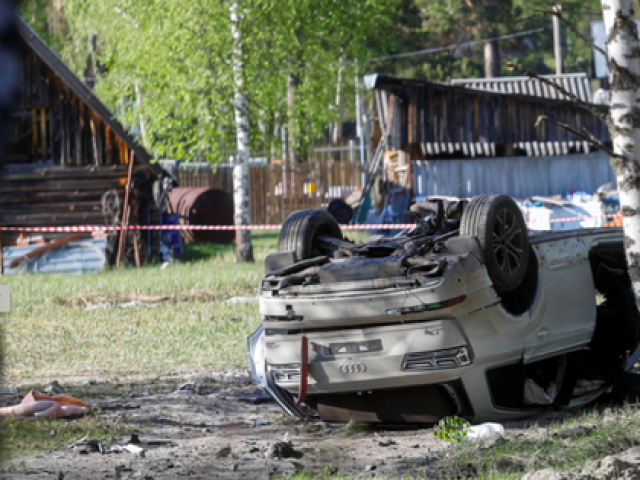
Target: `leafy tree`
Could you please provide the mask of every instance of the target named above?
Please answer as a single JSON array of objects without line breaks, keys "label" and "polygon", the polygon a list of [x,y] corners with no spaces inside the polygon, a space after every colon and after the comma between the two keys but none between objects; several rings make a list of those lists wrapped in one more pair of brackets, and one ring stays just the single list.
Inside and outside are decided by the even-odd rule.
[{"label": "leafy tree", "polygon": [[[419,47],[412,44],[412,51],[455,45],[545,27],[543,32],[492,42],[494,48],[499,46],[499,68],[493,75],[512,75],[506,67],[506,59],[539,73],[551,73],[555,71],[555,62],[553,54],[553,39],[551,27],[551,3],[545,0],[415,0],[412,5],[418,9],[421,25],[417,31],[414,23],[409,34],[411,40],[419,39],[423,42]],[[484,77],[486,73],[485,58],[485,44],[475,44],[437,53],[397,60],[384,65],[391,71],[401,71],[404,75],[436,81],[447,81],[452,78]],[[563,33],[565,47],[564,72],[591,72],[591,49],[577,38],[573,33],[565,29]],[[565,15],[575,22],[579,31],[590,38],[590,21],[597,20],[600,10],[597,0],[570,0],[561,3]]]},{"label": "leafy tree", "polygon": [[[78,71],[82,66],[88,40],[96,34],[100,41],[100,61],[107,67],[96,87],[98,94],[132,127],[144,119],[152,150],[160,156],[205,159],[212,162],[226,160],[235,150],[233,104],[232,44],[227,2],[135,0],[106,0],[99,2],[87,0],[65,0],[64,7],[72,41],[62,53]],[[389,0],[361,0],[346,2],[330,0],[252,0],[244,3],[240,22],[244,39],[243,62],[249,97],[253,149],[262,149],[272,141],[280,141],[273,134],[277,120],[288,122],[295,150],[303,157],[305,147],[336,115],[336,111],[328,108],[333,102],[340,58],[346,59],[345,78],[353,78],[353,59],[372,55],[367,39],[377,34],[391,18],[393,1]],[[267,124],[263,132],[257,131],[260,123]]]}]

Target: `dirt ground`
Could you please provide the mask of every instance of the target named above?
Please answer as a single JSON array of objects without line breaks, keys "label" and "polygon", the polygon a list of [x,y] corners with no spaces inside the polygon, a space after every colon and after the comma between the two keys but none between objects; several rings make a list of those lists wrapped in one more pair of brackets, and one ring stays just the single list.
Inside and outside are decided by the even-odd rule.
[{"label": "dirt ground", "polygon": [[[289,475],[301,471],[314,475],[352,475],[366,477],[385,474],[398,478],[404,474],[425,476],[438,472],[438,464],[447,455],[448,443],[433,437],[433,428],[388,430],[356,426],[347,430],[341,425],[314,421],[305,423],[297,419],[285,416],[279,406],[264,395],[251,378],[248,371],[226,371],[217,373],[213,382],[209,383],[195,379],[184,383],[138,383],[124,394],[101,394],[95,398],[84,398],[94,406],[95,413],[108,422],[126,418],[127,423],[141,426],[132,439],[131,432],[120,438],[89,438],[76,447],[18,458],[4,463],[1,479],[120,479],[229,478],[266,478]],[[143,449],[143,453],[126,451],[114,452],[118,447],[131,444]],[[2,404],[19,403],[20,397],[2,398]],[[512,424],[510,430],[517,430],[525,425]]]}]

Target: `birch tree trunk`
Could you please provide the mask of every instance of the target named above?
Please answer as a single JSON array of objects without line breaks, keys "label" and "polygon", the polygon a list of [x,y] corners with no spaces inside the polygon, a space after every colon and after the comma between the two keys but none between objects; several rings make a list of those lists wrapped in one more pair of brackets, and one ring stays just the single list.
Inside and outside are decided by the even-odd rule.
[{"label": "birch tree trunk", "polygon": [[[138,118],[143,145],[146,150],[150,150],[150,143],[147,132],[146,123],[146,115],[140,113]],[[143,96],[142,92],[140,88],[139,80],[135,80],[134,85],[137,101],[139,111],[141,111],[143,107],[142,106]]]},{"label": "birch tree trunk", "polygon": [[[336,91],[335,107],[337,110],[338,116],[338,120],[334,122],[334,126],[332,138],[333,144],[336,147],[340,146],[338,144],[342,138],[343,110],[343,106],[341,100],[341,93],[343,69],[343,59],[341,56],[339,63]],[[335,161],[340,160],[341,152],[333,152],[333,157]]]},{"label": "birch tree trunk", "polygon": [[290,72],[287,78],[287,103],[288,125],[289,162],[295,165],[301,161],[297,147],[296,124],[295,114],[296,116],[296,103],[297,89],[301,83],[301,79],[296,73]]},{"label": "birch tree trunk", "polygon": [[615,153],[621,157],[611,158],[611,164],[616,176],[623,222],[626,257],[630,276],[637,304],[640,305],[640,113],[638,89],[640,88],[640,48],[632,0],[602,0],[603,16],[606,34],[606,46],[608,54],[609,69],[612,73],[610,120],[609,130]]},{"label": "birch tree trunk", "polygon": [[[233,40],[234,107],[235,116],[237,148],[236,161],[233,172],[234,204],[234,223],[236,227],[250,225],[249,204],[249,185],[250,129],[247,97],[244,91],[244,65],[242,56],[243,50],[243,43],[242,32],[240,28],[240,0],[233,0],[230,5],[231,27],[231,32]],[[254,261],[250,230],[236,229],[236,262],[250,262]]]}]

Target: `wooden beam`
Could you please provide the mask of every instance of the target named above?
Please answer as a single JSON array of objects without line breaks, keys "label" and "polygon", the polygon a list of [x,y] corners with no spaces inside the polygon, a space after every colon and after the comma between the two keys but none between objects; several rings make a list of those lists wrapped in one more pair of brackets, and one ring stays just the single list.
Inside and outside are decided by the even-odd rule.
[{"label": "wooden beam", "polygon": [[[127,181],[125,191],[125,199],[123,209],[122,227],[126,226],[128,222],[129,204],[129,199],[131,187],[131,183],[133,172],[133,167],[135,159],[135,153],[131,150],[131,158],[129,163],[129,167]],[[117,256],[116,261],[116,267],[119,267],[123,252],[124,248],[124,241],[126,237],[126,231],[122,230],[119,236],[119,244]]]}]

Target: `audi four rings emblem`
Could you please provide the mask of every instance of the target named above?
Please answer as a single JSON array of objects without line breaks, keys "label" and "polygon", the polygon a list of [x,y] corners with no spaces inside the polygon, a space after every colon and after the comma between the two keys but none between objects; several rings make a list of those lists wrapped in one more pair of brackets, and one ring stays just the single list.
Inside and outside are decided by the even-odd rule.
[{"label": "audi four rings emblem", "polygon": [[354,363],[348,363],[342,364],[339,368],[340,372],[344,374],[350,374],[363,373],[367,371],[366,363],[359,362]]}]

